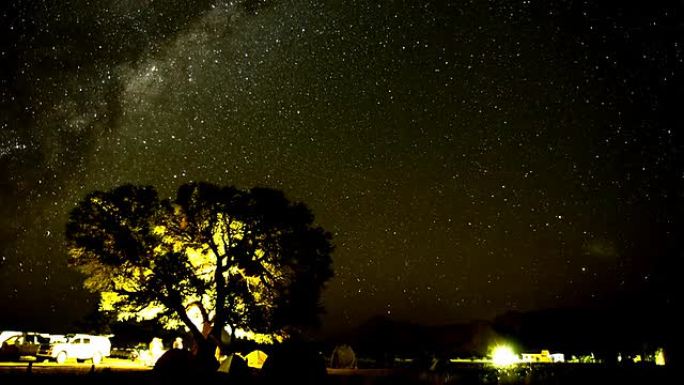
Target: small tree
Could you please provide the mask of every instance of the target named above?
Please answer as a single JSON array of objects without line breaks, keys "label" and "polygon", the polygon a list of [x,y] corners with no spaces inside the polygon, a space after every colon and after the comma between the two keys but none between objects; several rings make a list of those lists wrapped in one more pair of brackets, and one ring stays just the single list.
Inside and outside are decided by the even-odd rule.
[{"label": "small tree", "polygon": [[[66,233],[71,265],[86,274],[85,287],[101,294],[101,309],[117,312],[121,319],[147,319],[158,318],[171,328],[183,324],[188,328],[197,342],[198,354],[210,355],[221,337],[226,325],[232,336],[239,330],[254,338],[282,337],[292,331],[316,322],[320,310],[319,301],[322,286],[332,275],[330,234],[313,225],[313,215],[306,206],[289,202],[280,191],[258,188],[247,191],[205,183],[193,183],[181,186],[175,199],[160,200],[153,187],[126,185],[108,191],[91,193],[71,211]],[[200,307],[205,327],[191,320],[190,305]]]}]

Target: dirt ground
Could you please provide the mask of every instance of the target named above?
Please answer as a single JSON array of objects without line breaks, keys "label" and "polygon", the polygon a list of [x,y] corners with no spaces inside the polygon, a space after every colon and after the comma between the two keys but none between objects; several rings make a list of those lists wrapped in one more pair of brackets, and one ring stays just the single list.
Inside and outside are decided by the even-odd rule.
[{"label": "dirt ground", "polygon": [[[640,384],[664,384],[679,383],[674,369],[666,367],[605,367],[597,365],[549,365],[545,366],[537,365],[505,370],[498,370],[481,366],[455,366],[444,372],[423,372],[407,370],[377,369],[329,369],[324,385],[430,385],[455,384],[459,385],[494,384],[557,385],[594,384],[619,384],[623,385]],[[150,368],[124,360],[109,359],[97,366],[87,363],[69,363],[65,365],[38,362],[0,363],[0,384],[5,385],[17,384],[22,385],[90,384],[99,385],[152,385],[169,383],[170,379],[161,376]],[[236,383],[226,374],[217,374],[207,378],[172,378],[171,383],[191,382],[196,384],[201,383],[225,384]],[[259,372],[255,370],[246,382],[241,380],[242,385],[267,385],[259,376]]]}]

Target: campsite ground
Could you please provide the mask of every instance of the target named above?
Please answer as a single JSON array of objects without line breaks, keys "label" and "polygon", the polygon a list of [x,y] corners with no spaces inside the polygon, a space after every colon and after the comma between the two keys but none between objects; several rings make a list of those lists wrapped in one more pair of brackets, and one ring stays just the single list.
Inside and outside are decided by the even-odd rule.
[{"label": "campsite ground", "polygon": [[[500,370],[480,365],[456,365],[441,373],[391,369],[328,369],[327,385],[348,385],[423,384],[427,385],[448,384],[535,384],[546,385],[618,383],[622,385],[635,384],[663,384],[676,382],[675,372],[672,368],[636,366],[632,367],[609,367],[597,365],[549,365],[523,366],[505,370]],[[66,365],[34,362],[0,363],[0,383],[4,385],[21,384],[51,385],[65,383],[77,385],[109,385],[134,384],[151,385],[166,383],[151,369],[122,360],[110,359],[95,367],[88,363],[70,363]],[[228,377],[217,376],[214,382],[231,383]],[[250,383],[261,384],[258,372]]]}]

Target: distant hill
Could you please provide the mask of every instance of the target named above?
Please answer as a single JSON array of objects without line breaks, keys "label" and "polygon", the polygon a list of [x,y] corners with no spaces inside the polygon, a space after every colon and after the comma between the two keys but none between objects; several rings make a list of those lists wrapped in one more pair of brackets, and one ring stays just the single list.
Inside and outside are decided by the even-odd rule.
[{"label": "distant hill", "polygon": [[467,323],[431,326],[393,320],[383,316],[378,316],[370,319],[352,331],[336,337],[334,341],[348,343],[361,355],[387,361],[395,357],[410,358],[435,354],[453,357],[485,357],[493,345],[503,342],[510,342],[520,351],[535,352],[546,349],[571,355],[592,354],[614,360],[618,351],[627,352],[653,351],[657,347],[668,347],[668,335],[674,321],[656,311],[638,311],[625,307],[592,308],[571,308],[524,312],[509,312],[489,321],[475,321]]},{"label": "distant hill", "polygon": [[352,331],[336,338],[339,341],[350,343],[356,351],[366,356],[387,359],[391,357],[414,358],[423,354],[430,354],[435,353],[452,357],[457,356],[465,357],[486,355],[488,349],[491,344],[501,339],[493,329],[491,323],[485,321],[435,326],[429,326],[393,320],[382,316],[378,316],[370,319]]},{"label": "distant hill", "polygon": [[655,310],[649,311],[631,309],[627,307],[604,307],[606,308],[553,309],[522,313],[518,312],[510,312],[496,318],[493,323],[494,329],[503,336],[514,340],[527,350],[534,351],[546,348],[567,353],[584,354],[591,352],[597,352],[613,357],[613,352],[648,350],[664,346],[668,340],[668,330],[671,330],[669,318]]}]

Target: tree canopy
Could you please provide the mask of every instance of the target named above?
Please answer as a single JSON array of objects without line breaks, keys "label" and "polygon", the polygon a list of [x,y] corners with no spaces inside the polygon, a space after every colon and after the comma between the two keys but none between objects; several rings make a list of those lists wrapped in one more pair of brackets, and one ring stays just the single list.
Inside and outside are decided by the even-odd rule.
[{"label": "tree canopy", "polygon": [[[70,264],[85,274],[85,287],[101,294],[101,310],[116,311],[120,319],[161,319],[167,327],[187,326],[197,341],[219,340],[226,325],[231,333],[243,332],[248,337],[265,339],[283,337],[293,330],[316,323],[321,309],[319,302],[323,285],[331,276],[331,234],[314,224],[313,214],[303,203],[291,203],[280,191],[264,188],[255,188],[245,191],[229,186],[224,187],[206,183],[191,183],[180,186],[174,199],[161,199],[152,186],[123,185],[108,191],[96,191],[89,194],[71,211],[66,230]],[[204,328],[192,320],[190,309],[194,304],[202,309]]]}]

